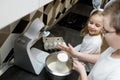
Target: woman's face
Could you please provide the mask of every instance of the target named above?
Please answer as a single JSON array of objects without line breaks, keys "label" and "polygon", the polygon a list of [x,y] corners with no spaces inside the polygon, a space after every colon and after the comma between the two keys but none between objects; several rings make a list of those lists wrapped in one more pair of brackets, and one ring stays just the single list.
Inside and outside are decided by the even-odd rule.
[{"label": "woman's face", "polygon": [[101,16],[96,14],[92,16],[91,16],[88,22],[88,26],[87,24],[88,28],[88,30],[90,35],[96,35],[100,34],[101,30],[103,27],[103,16]]},{"label": "woman's face", "polygon": [[120,34],[116,34],[115,30],[116,31],[113,27],[110,26],[111,21],[110,23],[111,18],[110,15],[105,15],[104,18],[104,25],[103,32],[106,42],[107,40],[108,45],[109,45],[114,48],[119,49],[120,49]]}]

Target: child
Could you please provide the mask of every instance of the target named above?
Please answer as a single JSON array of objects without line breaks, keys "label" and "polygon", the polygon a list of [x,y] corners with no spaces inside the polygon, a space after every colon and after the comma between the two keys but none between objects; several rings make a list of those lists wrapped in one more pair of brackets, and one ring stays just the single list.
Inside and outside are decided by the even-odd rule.
[{"label": "child", "polygon": [[92,63],[96,63],[95,64],[90,73],[89,76],[87,76],[84,65],[80,62],[79,61],[75,61],[73,62],[74,70],[78,71],[80,75],[80,80],[120,80],[120,75],[119,77],[120,73],[120,0],[110,0],[112,1],[108,2],[104,9],[104,13],[103,11],[104,16],[103,21],[104,19],[104,26],[102,32],[102,33],[104,36],[106,41],[110,47],[101,54],[100,55],[90,54],[92,55],[88,54],[84,54],[80,52],[75,51],[73,47],[70,45],[66,46],[60,45],[58,47],[63,50],[69,53],[72,57],[82,59],[80,60]]},{"label": "child", "polygon": [[[103,27],[103,10],[99,9],[95,9],[91,12],[90,17],[87,22],[86,26],[81,32],[81,33],[84,37],[82,43],[74,48],[76,51],[79,51],[83,53],[90,54],[100,54],[101,50],[102,40],[101,31]],[[93,67],[92,66],[91,64],[87,64],[86,67],[86,71],[89,72],[91,71],[89,70]]]}]

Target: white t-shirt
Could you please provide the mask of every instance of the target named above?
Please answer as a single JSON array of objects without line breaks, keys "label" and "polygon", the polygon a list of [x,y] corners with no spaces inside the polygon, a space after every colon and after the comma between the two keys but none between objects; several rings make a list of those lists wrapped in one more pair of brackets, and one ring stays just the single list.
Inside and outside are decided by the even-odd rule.
[{"label": "white t-shirt", "polygon": [[[101,35],[94,36],[90,36],[88,33],[83,39],[82,43],[78,45],[75,47],[74,48],[74,49],[83,53],[90,54],[100,54],[101,50],[102,40]],[[92,67],[92,65],[91,64],[87,64],[86,68],[87,72],[88,70],[89,72]],[[91,66],[90,67],[90,65],[91,65]]]},{"label": "white t-shirt", "polygon": [[82,43],[74,47],[74,49],[83,53],[91,54],[100,53],[101,49],[102,42],[101,35],[95,36],[90,36],[88,33],[83,39]]},{"label": "white t-shirt", "polygon": [[116,49],[114,49],[110,47],[111,48],[109,48],[101,54],[101,56],[98,61],[97,61],[95,65],[91,71],[89,75],[89,79],[92,80],[120,80],[120,59],[116,58],[112,58],[111,55],[115,50]]}]

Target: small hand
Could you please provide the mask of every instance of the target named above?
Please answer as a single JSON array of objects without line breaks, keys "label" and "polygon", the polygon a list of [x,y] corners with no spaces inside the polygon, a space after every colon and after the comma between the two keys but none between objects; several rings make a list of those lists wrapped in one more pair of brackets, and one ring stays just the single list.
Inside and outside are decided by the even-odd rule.
[{"label": "small hand", "polygon": [[73,57],[77,57],[75,53],[78,51],[75,51],[75,50],[69,43],[68,46],[66,45],[67,46],[63,45],[58,45],[58,48],[62,50],[67,52],[68,53]]}]

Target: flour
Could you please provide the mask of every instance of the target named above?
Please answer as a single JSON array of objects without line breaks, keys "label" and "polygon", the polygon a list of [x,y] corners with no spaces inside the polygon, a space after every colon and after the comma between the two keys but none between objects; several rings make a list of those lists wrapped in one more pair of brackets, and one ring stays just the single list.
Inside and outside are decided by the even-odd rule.
[{"label": "flour", "polygon": [[68,61],[68,55],[65,53],[58,53],[57,58],[60,62],[64,62]]},{"label": "flour", "polygon": [[65,53],[58,53],[57,56],[57,60],[54,61],[48,64],[48,68],[53,72],[57,74],[63,74],[71,72],[70,71],[69,67],[66,65],[66,64],[68,60],[68,55]]},{"label": "flour", "polygon": [[68,73],[70,71],[67,65],[66,64],[62,64],[57,61],[53,62],[48,65],[48,67],[52,72],[61,73]]}]

